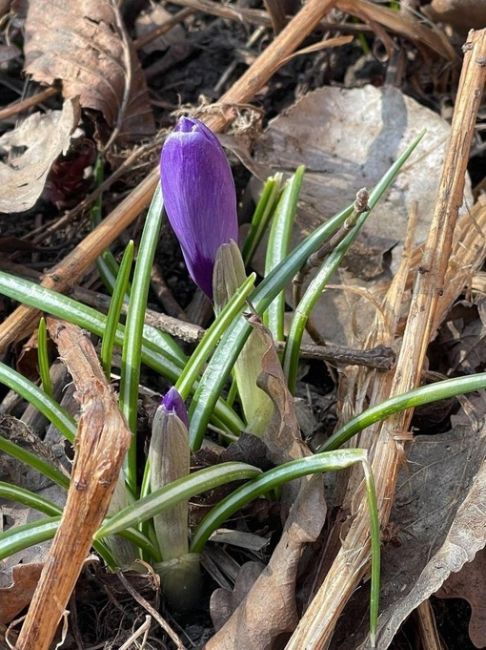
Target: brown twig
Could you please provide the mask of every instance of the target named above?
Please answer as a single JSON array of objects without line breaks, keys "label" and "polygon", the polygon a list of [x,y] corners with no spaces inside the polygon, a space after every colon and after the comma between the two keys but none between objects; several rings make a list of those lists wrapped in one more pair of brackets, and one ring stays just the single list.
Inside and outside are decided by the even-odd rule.
[{"label": "brown twig", "polygon": [[0,110],[0,121],[11,117],[43,102],[49,98],[52,97],[58,93],[58,89],[53,87],[49,87],[30,97],[28,97],[20,101],[15,102],[1,109]]},{"label": "brown twig", "polygon": [[[428,344],[435,333],[435,318],[448,277],[447,270],[451,255],[454,231],[459,208],[463,200],[466,168],[478,109],[486,77],[486,31],[471,31],[464,49],[465,54],[448,147],[442,173],[434,215],[416,279],[409,315],[389,395],[397,395],[419,385]],[[356,515],[343,541],[340,549],[323,583],[287,645],[287,650],[296,650],[304,647],[309,650],[326,647],[332,636],[337,619],[368,567],[370,543],[366,502],[362,497],[356,510]],[[408,411],[391,417],[383,423],[373,447],[373,470],[375,477],[381,524],[386,526],[393,503],[396,480],[403,453],[403,446],[399,441],[408,430],[413,411]]]},{"label": "brown twig", "polygon": [[51,547],[16,646],[17,650],[45,650],[49,648],[92,543],[93,535],[105,517],[131,437],[130,433],[118,408],[116,398],[103,373],[94,348],[89,340],[78,327],[49,318],[48,323],[49,332],[73,378],[81,406],[81,410],[76,439],[76,450],[71,482],[61,522]]},{"label": "brown twig", "polygon": [[[208,117],[206,123],[215,131],[221,131],[234,117],[233,105],[249,102],[268,81],[281,64],[281,60],[290,54],[315,27],[334,4],[334,0],[309,0],[286,27],[262,53],[242,76],[223,96],[220,101],[221,105],[227,107],[219,113]],[[159,170],[156,168],[78,245],[59,263],[47,273],[42,283],[45,287],[62,292],[77,283],[98,257],[132,222],[149,203],[159,178]],[[0,325],[0,353],[4,351],[13,341],[28,336],[35,326],[38,316],[37,310],[21,305]]]},{"label": "brown twig", "polygon": [[[311,359],[330,362],[339,365],[356,365],[383,370],[388,370],[393,367],[395,360],[395,354],[391,348],[380,345],[367,350],[359,350],[337,345],[327,345],[323,346],[310,344],[302,344],[299,356],[304,359]],[[195,343],[200,341],[205,332],[203,328],[189,322],[185,322],[176,318],[147,309],[145,313],[145,323],[168,333],[175,337],[185,341]],[[110,303],[110,298],[103,294],[80,287],[74,287],[73,296],[87,304],[107,313]],[[277,351],[283,352],[285,348],[284,342],[276,342]],[[127,305],[122,305],[122,313],[127,314]]]},{"label": "brown twig", "polygon": [[420,638],[423,650],[444,650],[444,646],[441,642],[438,631],[435,616],[430,601],[428,599],[419,605],[416,611]]},{"label": "brown twig", "polygon": [[457,58],[454,50],[446,35],[437,28],[431,29],[410,15],[396,12],[386,7],[364,0],[337,0],[337,7],[342,11],[350,14],[372,24],[379,25],[405,37],[414,42],[422,43],[443,57],[451,61]]},{"label": "brown twig", "polygon": [[191,8],[185,8],[176,13],[176,14],[165,20],[159,25],[133,42],[135,49],[141,49],[146,45],[171,30],[175,26],[187,18],[195,13],[195,10]]},{"label": "brown twig", "polygon": [[187,321],[187,316],[173,295],[166,283],[161,270],[157,264],[154,264],[151,272],[151,286],[159,301],[168,315],[178,319],[181,321]]}]

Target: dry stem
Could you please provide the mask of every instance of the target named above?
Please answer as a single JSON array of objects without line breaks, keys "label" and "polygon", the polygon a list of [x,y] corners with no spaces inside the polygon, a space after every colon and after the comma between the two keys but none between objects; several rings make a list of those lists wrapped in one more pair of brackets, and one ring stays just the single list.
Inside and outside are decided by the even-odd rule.
[{"label": "dry stem", "polygon": [[81,408],[76,439],[76,450],[71,482],[61,522],[51,547],[16,646],[18,650],[45,650],[49,648],[92,543],[93,535],[105,517],[131,437],[130,433],[118,408],[116,398],[102,371],[93,345],[78,327],[49,318],[48,323],[49,332],[73,378]]},{"label": "dry stem", "polygon": [[[435,316],[445,285],[446,273],[451,254],[454,230],[459,209],[463,200],[466,168],[478,109],[486,75],[486,30],[470,33],[465,48],[465,55],[446,158],[444,163],[434,215],[416,279],[410,311],[390,395],[397,395],[419,385],[428,343],[435,334],[436,321]],[[328,573],[316,596],[305,613],[287,646],[287,650],[323,648],[327,647],[340,614],[368,567],[370,542],[365,501],[362,497],[357,508],[356,516]],[[390,418],[382,426],[374,449],[373,466],[382,527],[387,523],[393,502],[396,480],[404,449],[398,440],[409,428],[412,412],[408,411]]]}]

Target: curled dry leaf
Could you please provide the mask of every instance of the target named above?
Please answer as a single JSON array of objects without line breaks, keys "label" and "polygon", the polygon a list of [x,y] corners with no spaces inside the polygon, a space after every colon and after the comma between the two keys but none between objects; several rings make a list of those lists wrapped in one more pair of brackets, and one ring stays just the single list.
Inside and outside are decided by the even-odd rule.
[{"label": "curled dry leaf", "polygon": [[270,459],[276,464],[282,463],[304,457],[311,454],[310,450],[302,440],[294,404],[294,399],[288,388],[279,358],[271,335],[268,329],[255,319],[252,323],[254,333],[260,340],[263,353],[261,359],[261,372],[258,378],[258,386],[267,393],[273,403],[274,409],[272,418],[263,436],[263,440],[269,449]]},{"label": "curled dry leaf", "polygon": [[31,208],[42,193],[51,167],[61,153],[66,153],[69,147],[71,135],[77,125],[79,117],[78,103],[74,100],[68,100],[64,103],[62,111],[51,111],[45,114],[35,113],[30,116],[16,128],[4,134],[0,139],[0,152],[5,158],[0,164],[0,212],[7,213],[23,212]]},{"label": "curled dry leaf", "polygon": [[144,76],[132,44],[126,35],[117,4],[108,0],[81,0],[77,2],[63,2],[59,0],[30,0],[25,25],[25,72],[39,82],[51,84],[58,79],[62,80],[63,95],[67,98],[78,96],[81,107],[100,111],[109,127],[117,127],[119,141],[136,140],[154,133],[154,122]]},{"label": "curled dry leaf", "polygon": [[[207,650],[232,649],[259,650],[270,649],[279,636],[292,633],[298,620],[295,598],[295,589],[298,567],[304,545],[316,541],[325,520],[326,510],[321,475],[302,479],[284,493],[284,502],[290,497],[292,502],[282,535],[267,566],[262,571],[251,562],[242,566],[233,591],[218,588],[211,597],[211,615],[215,624],[220,630],[207,644]],[[271,334],[260,322],[253,320],[254,336],[258,336],[261,346],[264,351],[261,361],[262,370],[257,384],[270,396],[274,406],[274,415],[263,438],[269,449],[269,455],[276,464],[307,456],[311,452],[301,439],[292,396],[288,390]]]}]

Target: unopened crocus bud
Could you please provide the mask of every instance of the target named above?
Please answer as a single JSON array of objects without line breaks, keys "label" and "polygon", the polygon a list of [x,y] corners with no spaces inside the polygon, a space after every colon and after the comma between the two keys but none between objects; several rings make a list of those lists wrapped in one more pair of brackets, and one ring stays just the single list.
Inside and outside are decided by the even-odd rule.
[{"label": "unopened crocus bud", "polygon": [[[151,490],[155,491],[173,481],[188,475],[190,471],[190,452],[187,428],[187,413],[181,397],[175,388],[171,388],[163,398],[161,404],[154,417],[151,440],[149,449],[150,481]],[[167,509],[154,517],[154,526],[161,553],[164,560],[176,558],[188,552],[188,502],[183,502],[171,508]]]},{"label": "unopened crocus bud", "polygon": [[[157,540],[163,561],[155,567],[162,580],[162,588],[168,601],[173,608],[182,610],[190,607],[198,599],[200,583],[199,556],[189,552],[188,500],[166,509],[155,516],[153,522]],[[171,388],[165,395],[154,417],[149,454],[150,476],[150,488],[154,491],[176,480],[190,475],[190,452],[187,429],[188,421],[187,412],[183,401],[176,388]]]},{"label": "unopened crocus bud", "polygon": [[187,428],[189,424],[187,410],[181,396],[175,387],[171,387],[167,393],[162,398],[161,406],[169,413],[175,413]]},{"label": "unopened crocus bud", "polygon": [[232,240],[237,241],[238,229],[235,186],[229,163],[217,138],[202,122],[194,118],[182,117],[171,134],[166,138],[161,155],[161,179],[164,204],[170,224],[180,244],[189,273],[196,284],[212,299],[213,268],[217,251],[221,245]]}]

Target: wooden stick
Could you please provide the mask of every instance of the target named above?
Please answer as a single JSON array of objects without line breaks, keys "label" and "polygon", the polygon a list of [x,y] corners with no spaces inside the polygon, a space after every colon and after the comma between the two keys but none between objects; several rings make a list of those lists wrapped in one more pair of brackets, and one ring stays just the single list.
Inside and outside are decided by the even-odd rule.
[{"label": "wooden stick", "polygon": [[73,378],[81,408],[76,439],[76,450],[71,483],[61,522],[51,547],[16,645],[17,650],[48,650],[92,543],[93,536],[106,515],[117,481],[124,457],[130,443],[131,435],[119,410],[116,398],[102,371],[94,348],[87,336],[77,327],[48,317],[49,332]]},{"label": "wooden stick", "polygon": [[171,30],[174,26],[178,24],[194,13],[194,9],[186,8],[181,10],[173,16],[165,20],[159,25],[133,42],[134,47],[138,50],[142,48],[149,43]]},{"label": "wooden stick", "polygon": [[58,89],[53,87],[49,87],[32,96],[13,103],[1,109],[0,110],[0,120],[4,120],[25,110],[39,104],[58,93]]},{"label": "wooden stick", "polygon": [[[220,113],[207,117],[206,124],[215,131],[221,131],[235,116],[234,105],[248,103],[266,83],[281,64],[282,59],[291,54],[307,35],[312,32],[321,19],[332,7],[335,0],[309,0],[299,12],[225,95],[218,102],[225,108]],[[62,293],[78,282],[98,257],[133,221],[149,203],[159,179],[159,171],[157,167],[81,242],[59,263],[47,273],[41,285]],[[0,325],[0,355],[14,341],[28,336],[35,327],[38,317],[38,310],[21,305]]]},{"label": "wooden stick", "polygon": [[422,647],[423,650],[444,650],[444,646],[441,642],[434,613],[429,599],[427,599],[417,607],[416,614],[417,612],[419,633]]},{"label": "wooden stick", "polygon": [[446,35],[437,28],[432,29],[421,23],[414,17],[409,14],[398,13],[386,7],[364,0],[337,0],[337,7],[342,11],[348,13],[372,24],[380,25],[415,42],[423,43],[441,56],[452,61],[457,58],[455,51]]},{"label": "wooden stick", "polygon": [[[443,167],[433,219],[416,279],[411,307],[390,395],[397,395],[419,385],[428,344],[435,333],[432,325],[435,321],[434,316],[442,294],[451,252],[453,234],[459,209],[463,200],[465,176],[477,113],[486,77],[486,30],[471,31],[464,49],[465,54],[446,158]],[[337,555],[323,583],[287,645],[287,650],[313,650],[327,647],[340,614],[368,568],[370,541],[366,501],[362,497],[356,511],[356,515]],[[402,445],[397,440],[408,429],[413,412],[409,411],[390,418],[382,425],[375,447],[372,463],[382,526],[386,526],[393,503],[396,481],[403,453]]]}]

